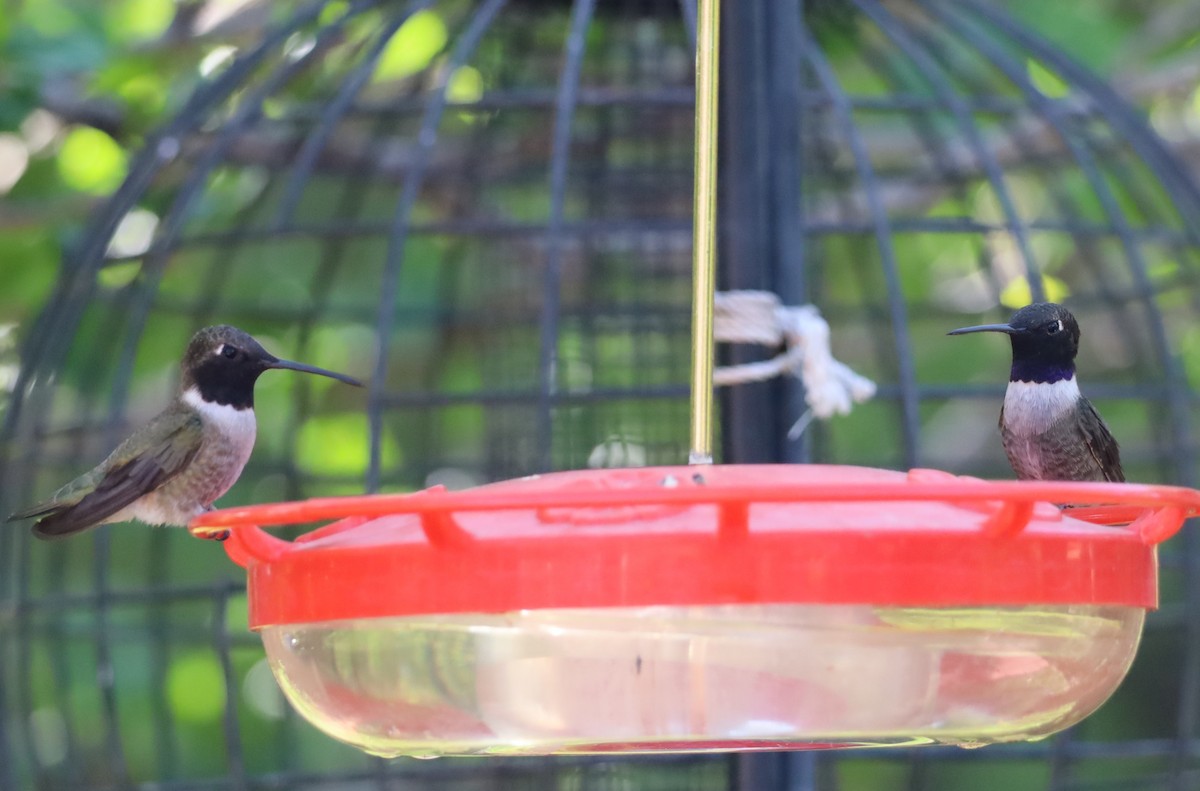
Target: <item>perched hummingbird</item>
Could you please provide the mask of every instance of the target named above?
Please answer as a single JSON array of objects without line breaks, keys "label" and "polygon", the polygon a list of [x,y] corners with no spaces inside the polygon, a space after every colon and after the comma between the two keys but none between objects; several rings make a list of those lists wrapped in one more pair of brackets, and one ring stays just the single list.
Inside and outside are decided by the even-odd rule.
[{"label": "perched hummingbird", "polygon": [[253,447],[257,430],[253,404],[254,386],[260,374],[269,369],[286,369],[327,376],[358,387],[362,383],[345,375],[274,357],[246,332],[226,325],[203,328],[193,336],[182,360],[179,392],[170,405],[116,448],[100,465],[55,492],[48,500],[9,516],[8,521],[41,516],[32,533],[43,539],[58,539],[101,524],[136,519],[153,525],[184,525],[206,510],[237,481]]},{"label": "perched hummingbird", "polygon": [[1118,444],[1088,399],[1082,395],[1075,380],[1075,362],[1081,332],[1074,316],[1063,306],[1052,303],[1034,303],[1017,311],[1008,323],[967,327],[953,330],[950,335],[978,332],[1001,332],[1009,335],[1012,347],[1012,368],[999,423],[1005,453],[1019,480],[1124,481]]}]

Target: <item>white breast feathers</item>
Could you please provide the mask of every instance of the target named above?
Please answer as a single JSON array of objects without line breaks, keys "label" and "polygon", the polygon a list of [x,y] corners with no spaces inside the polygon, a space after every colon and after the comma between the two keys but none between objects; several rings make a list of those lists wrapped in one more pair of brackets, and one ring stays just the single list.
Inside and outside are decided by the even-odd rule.
[{"label": "white breast feathers", "polygon": [[196,388],[190,388],[183,393],[183,401],[197,410],[206,424],[214,426],[228,437],[239,437],[248,436],[252,445],[256,430],[255,414],[253,408],[237,409],[231,406],[205,401]]},{"label": "white breast feathers", "polygon": [[1006,392],[1004,404],[1004,420],[1010,431],[1020,435],[1038,434],[1045,431],[1076,406],[1080,393],[1075,377],[1051,383],[1039,383],[1010,381]]}]

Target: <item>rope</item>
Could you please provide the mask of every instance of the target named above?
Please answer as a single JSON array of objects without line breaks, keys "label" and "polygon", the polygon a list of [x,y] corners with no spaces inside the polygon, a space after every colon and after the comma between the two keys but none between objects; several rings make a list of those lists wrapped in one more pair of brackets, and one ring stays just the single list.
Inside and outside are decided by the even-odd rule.
[{"label": "rope", "polygon": [[798,438],[814,417],[827,419],[836,414],[848,415],[854,403],[862,403],[875,395],[877,385],[834,358],[830,352],[830,328],[814,305],[784,306],[777,295],[762,291],[717,292],[714,301],[714,340],[718,342],[755,344],[771,347],[785,346],[785,350],[770,360],[716,368],[713,378],[715,385],[722,386],[765,380],[786,374],[797,376],[803,383],[808,409],[787,433],[790,439]]}]

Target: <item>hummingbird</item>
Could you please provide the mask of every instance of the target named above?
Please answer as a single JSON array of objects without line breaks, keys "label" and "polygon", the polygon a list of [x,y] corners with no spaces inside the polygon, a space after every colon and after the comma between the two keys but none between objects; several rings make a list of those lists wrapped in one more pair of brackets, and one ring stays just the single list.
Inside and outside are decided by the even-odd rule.
[{"label": "hummingbird", "polygon": [[1118,444],[1090,401],[1081,394],[1074,372],[1081,331],[1075,317],[1064,306],[1053,303],[1034,303],[1015,312],[1007,324],[991,324],[954,329],[948,335],[998,331],[1009,336],[1012,348],[1011,371],[999,422],[1004,450],[1017,477],[1022,480],[1103,481],[1124,482]]},{"label": "hummingbird", "polygon": [[117,447],[103,462],[38,504],[8,516],[8,521],[39,517],[33,528],[34,536],[49,540],[62,538],[102,524],[136,520],[155,525],[187,525],[191,519],[212,508],[212,503],[226,492],[240,476],[255,442],[254,386],[259,376],[268,369],[286,369],[325,376],[356,386],[363,386],[358,380],[339,373],[274,357],[247,333],[230,325],[201,328],[192,338],[182,359],[179,389],[171,404]]}]

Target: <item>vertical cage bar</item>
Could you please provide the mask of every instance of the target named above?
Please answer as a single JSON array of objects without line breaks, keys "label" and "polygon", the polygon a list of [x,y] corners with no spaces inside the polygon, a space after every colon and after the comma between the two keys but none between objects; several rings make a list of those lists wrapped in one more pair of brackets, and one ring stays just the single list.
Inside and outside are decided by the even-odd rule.
[{"label": "vertical cage bar", "polygon": [[542,313],[539,324],[539,387],[536,438],[539,457],[537,467],[541,473],[555,469],[553,435],[556,396],[559,390],[559,352],[564,252],[568,231],[565,227],[573,133],[582,82],[588,35],[595,9],[595,0],[573,0],[568,35],[565,43],[563,67],[555,98],[550,171],[550,210],[546,235],[546,253],[542,287]]},{"label": "vertical cage bar", "polygon": [[[720,289],[749,289],[775,292],[786,305],[803,304],[807,299],[804,214],[801,198],[804,175],[802,171],[802,51],[796,46],[803,10],[800,5],[759,0],[725,7],[720,108],[720,185],[718,191],[720,270],[716,281]],[[718,398],[721,432],[721,456],[728,463],[808,462],[809,441],[792,442],[786,437],[790,423],[807,408],[800,378],[789,376],[722,389]],[[743,344],[722,345],[717,362],[734,365],[770,359],[777,350]]]}]

